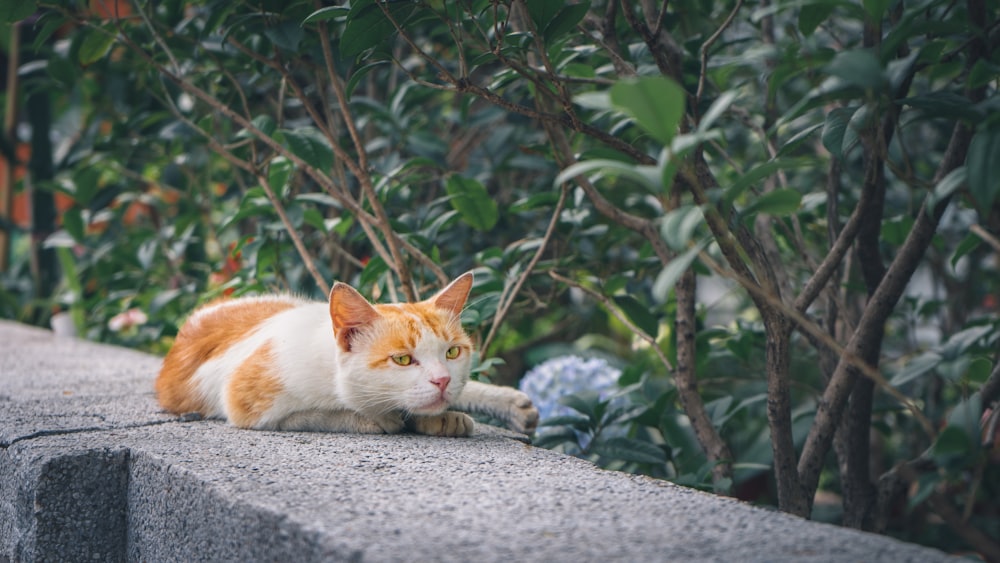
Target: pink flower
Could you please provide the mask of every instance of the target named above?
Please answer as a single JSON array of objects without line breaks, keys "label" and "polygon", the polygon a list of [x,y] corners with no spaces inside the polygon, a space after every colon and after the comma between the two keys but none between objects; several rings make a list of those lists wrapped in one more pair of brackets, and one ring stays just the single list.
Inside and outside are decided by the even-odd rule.
[{"label": "pink flower", "polygon": [[108,328],[115,333],[133,327],[143,325],[148,321],[147,315],[141,310],[136,308],[132,308],[112,317],[108,322]]}]

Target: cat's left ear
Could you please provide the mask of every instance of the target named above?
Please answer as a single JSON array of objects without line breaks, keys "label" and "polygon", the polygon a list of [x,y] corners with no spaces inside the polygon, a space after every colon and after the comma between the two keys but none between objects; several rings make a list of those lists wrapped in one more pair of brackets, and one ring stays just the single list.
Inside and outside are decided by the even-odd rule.
[{"label": "cat's left ear", "polygon": [[446,310],[457,316],[461,314],[467,300],[474,281],[473,273],[470,271],[460,276],[439,292],[429,300],[435,307]]},{"label": "cat's left ear", "polygon": [[339,344],[344,351],[350,351],[352,338],[358,331],[371,324],[380,316],[375,309],[361,294],[347,284],[340,282],[336,282],[331,291],[329,299],[329,308],[335,335]]}]

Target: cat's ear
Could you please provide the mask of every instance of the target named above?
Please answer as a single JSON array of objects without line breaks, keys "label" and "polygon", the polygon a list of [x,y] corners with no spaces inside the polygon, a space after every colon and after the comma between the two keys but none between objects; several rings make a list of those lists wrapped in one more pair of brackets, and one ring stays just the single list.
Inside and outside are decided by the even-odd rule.
[{"label": "cat's ear", "polygon": [[456,316],[461,314],[466,302],[473,284],[474,277],[471,271],[460,276],[429,300],[435,307],[449,311]]},{"label": "cat's ear", "polygon": [[336,282],[331,290],[329,301],[330,313],[336,338],[341,348],[345,351],[351,351],[351,340],[357,331],[371,324],[380,316],[375,309],[363,296],[350,286],[341,282]]}]

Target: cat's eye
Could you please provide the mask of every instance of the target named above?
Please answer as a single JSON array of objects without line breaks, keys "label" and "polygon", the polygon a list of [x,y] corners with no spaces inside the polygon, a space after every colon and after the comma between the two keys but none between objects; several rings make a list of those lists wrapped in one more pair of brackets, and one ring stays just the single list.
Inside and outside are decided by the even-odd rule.
[{"label": "cat's eye", "polygon": [[391,356],[392,361],[396,364],[400,366],[408,366],[412,364],[413,360],[411,355],[407,354],[400,354]]},{"label": "cat's eye", "polygon": [[458,346],[452,346],[447,350],[445,355],[447,359],[451,360],[459,357],[461,353],[461,348]]}]

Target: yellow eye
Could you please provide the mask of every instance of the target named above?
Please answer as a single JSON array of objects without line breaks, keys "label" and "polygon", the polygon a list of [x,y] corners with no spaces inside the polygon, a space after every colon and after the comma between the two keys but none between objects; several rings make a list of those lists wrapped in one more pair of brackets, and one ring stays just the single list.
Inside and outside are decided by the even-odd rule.
[{"label": "yellow eye", "polygon": [[393,362],[400,366],[409,366],[413,362],[411,355],[407,354],[401,354],[397,355],[391,356]]},{"label": "yellow eye", "polygon": [[461,348],[458,346],[452,346],[447,350],[445,355],[447,359],[451,360],[459,357],[461,353]]}]

